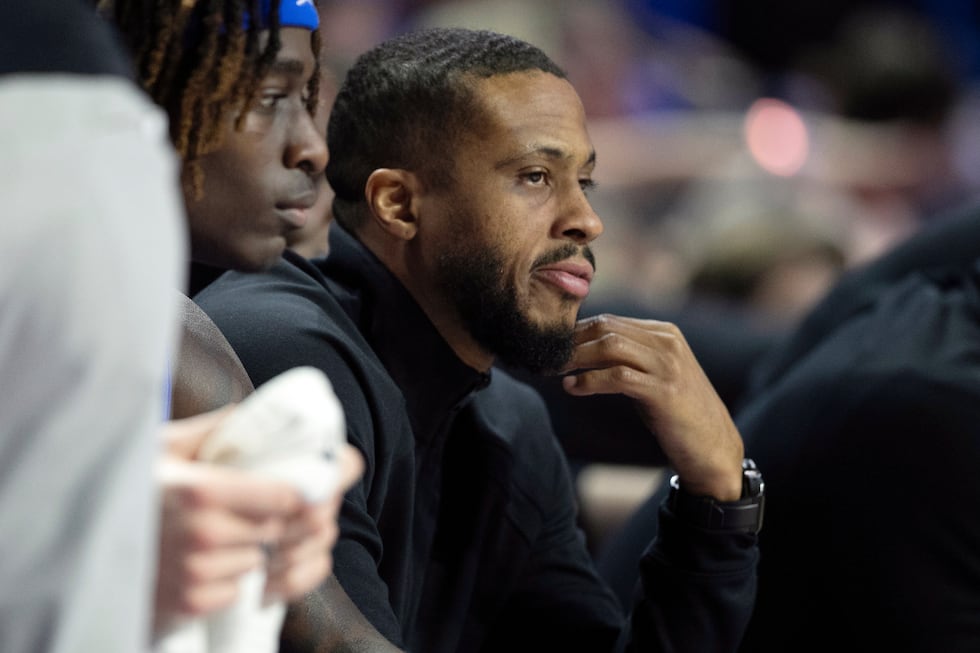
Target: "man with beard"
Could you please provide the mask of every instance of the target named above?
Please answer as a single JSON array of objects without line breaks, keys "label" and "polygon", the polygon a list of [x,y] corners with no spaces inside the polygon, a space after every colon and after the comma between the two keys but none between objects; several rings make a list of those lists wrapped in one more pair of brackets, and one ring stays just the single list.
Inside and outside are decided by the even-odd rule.
[{"label": "man with beard", "polygon": [[[350,70],[334,104],[327,133],[331,155],[326,174],[335,194],[329,257],[311,262],[291,254],[268,274],[226,274],[195,298],[227,336],[257,385],[298,364],[313,364],[328,373],[346,410],[349,440],[365,454],[367,472],[346,498],[335,556],[335,575],[286,624],[283,650],[340,650],[491,651],[736,650],[752,607],[762,498],[758,472],[743,470],[743,444],[726,410],[674,325],[606,315],[575,322],[595,267],[589,244],[604,228],[586,198],[595,162],[581,101],[561,70],[540,50],[522,41],[488,32],[441,28],[397,37],[364,54]],[[565,372],[564,388],[575,396],[620,392],[631,397],[677,472],[678,488],[663,508],[661,530],[638,568],[638,594],[629,621],[597,575],[576,522],[576,507],[569,473],[540,396],[493,366],[496,359],[542,372]]]}]

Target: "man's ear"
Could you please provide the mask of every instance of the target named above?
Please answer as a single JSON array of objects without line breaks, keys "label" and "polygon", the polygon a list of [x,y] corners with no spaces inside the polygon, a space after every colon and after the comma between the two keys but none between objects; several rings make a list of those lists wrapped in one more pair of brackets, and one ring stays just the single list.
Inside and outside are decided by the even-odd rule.
[{"label": "man's ear", "polygon": [[372,172],[367,181],[365,188],[366,199],[374,221],[384,230],[397,238],[410,241],[417,233],[417,222],[413,207],[413,198],[418,189],[418,179],[412,172],[402,169],[381,168]]}]

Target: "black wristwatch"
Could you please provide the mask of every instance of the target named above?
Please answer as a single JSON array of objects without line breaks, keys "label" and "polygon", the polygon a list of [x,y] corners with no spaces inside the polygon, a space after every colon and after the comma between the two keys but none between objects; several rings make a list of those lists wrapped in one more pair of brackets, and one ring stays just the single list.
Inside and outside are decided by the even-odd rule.
[{"label": "black wristwatch", "polygon": [[765,486],[761,475],[753,460],[746,458],[742,465],[742,494],[740,500],[729,502],[720,502],[711,497],[694,496],[687,493],[679,486],[679,477],[675,474],[670,480],[670,489],[667,501],[668,508],[680,520],[707,531],[722,533],[758,533],[762,528],[764,510]]}]

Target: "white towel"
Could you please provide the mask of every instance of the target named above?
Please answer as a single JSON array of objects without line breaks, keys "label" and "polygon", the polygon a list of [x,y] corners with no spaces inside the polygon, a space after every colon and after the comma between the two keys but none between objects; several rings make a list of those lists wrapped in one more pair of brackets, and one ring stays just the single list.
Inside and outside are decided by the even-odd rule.
[{"label": "white towel", "polygon": [[[202,446],[198,458],[202,461],[245,469],[294,484],[309,502],[319,502],[335,489],[338,479],[337,459],[340,447],[346,439],[346,427],[342,408],[325,374],[316,368],[303,366],[289,370],[262,385],[236,408]],[[278,649],[279,635],[286,607],[282,601],[263,606],[263,597],[266,575],[263,569],[251,572],[242,579],[238,601],[227,609],[208,617],[184,621],[160,639],[154,647],[155,653],[275,653]]]}]

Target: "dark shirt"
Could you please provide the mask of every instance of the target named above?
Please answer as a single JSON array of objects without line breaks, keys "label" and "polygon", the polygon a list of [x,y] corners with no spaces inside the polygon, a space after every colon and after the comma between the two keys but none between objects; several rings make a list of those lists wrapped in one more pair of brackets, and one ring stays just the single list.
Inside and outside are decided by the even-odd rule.
[{"label": "dark shirt", "polygon": [[755,396],[776,383],[817,345],[850,317],[868,309],[890,287],[914,271],[940,270],[947,267],[968,265],[980,255],[980,205],[974,202],[932,217],[920,231],[884,255],[844,274],[827,294],[807,315],[790,336],[771,349],[762,357],[748,376],[749,382],[736,408],[749,403]]},{"label": "dark shirt", "polygon": [[[309,364],[326,371],[345,409],[349,440],[363,452],[368,466],[362,481],[348,494],[341,516],[342,536],[333,553],[336,578],[367,617],[390,641],[414,651],[613,651],[629,637],[619,604],[597,575],[576,520],[576,507],[569,473],[540,395],[498,369],[483,374],[462,363],[397,279],[374,256],[339,226],[332,226],[329,258],[309,262],[291,253],[268,274],[226,273],[195,298],[226,335],[257,386],[290,367]],[[755,589],[756,537],[704,534],[677,522],[664,510],[662,534],[643,557],[638,574],[645,589],[634,611],[634,648],[646,651],[723,651],[736,649],[752,606]]]},{"label": "dark shirt", "polygon": [[129,60],[116,35],[109,25],[97,16],[91,3],[86,4],[80,0],[30,0],[26,2],[3,0],[0,4],[0,23],[3,27],[4,38],[0,38],[0,75],[10,74],[62,73],[88,75],[109,75],[131,77]]},{"label": "dark shirt", "polygon": [[[974,204],[937,217],[919,233],[886,255],[846,274],[784,343],[772,350],[757,368],[751,398],[735,417],[748,452],[761,466],[767,485],[766,524],[760,536],[759,602],[743,648],[747,652],[854,650],[939,651],[980,650],[980,539],[975,516],[980,499],[978,418],[980,409],[980,313],[973,262],[980,258],[980,209]],[[646,541],[656,533],[657,507],[667,491],[665,483],[632,517],[598,559],[600,570],[621,597],[630,591],[629,571]]]},{"label": "dark shirt", "polygon": [[980,267],[954,266],[947,270],[913,274],[889,288],[818,342],[740,413],[738,421],[748,452],[765,471],[767,490],[766,525],[760,537],[761,556],[758,603],[743,650],[754,652],[865,650],[954,653],[980,650],[980,418]]}]

